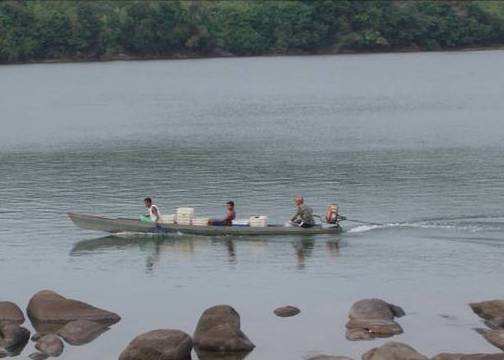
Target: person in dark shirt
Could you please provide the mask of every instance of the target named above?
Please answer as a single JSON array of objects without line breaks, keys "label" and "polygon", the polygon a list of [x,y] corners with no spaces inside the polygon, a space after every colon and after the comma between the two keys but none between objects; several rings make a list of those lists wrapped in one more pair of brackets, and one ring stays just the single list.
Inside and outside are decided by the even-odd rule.
[{"label": "person in dark shirt", "polygon": [[232,225],[232,221],[236,218],[235,205],[234,201],[228,201],[226,204],[226,214],[225,218],[221,219],[212,219],[209,221],[209,225],[218,226],[230,226]]},{"label": "person in dark shirt", "polygon": [[313,214],[313,210],[308,206],[304,204],[304,199],[301,195],[297,195],[295,199],[295,203],[297,208],[297,210],[293,217],[290,220],[291,223],[297,226],[306,228],[311,227],[315,225]]}]

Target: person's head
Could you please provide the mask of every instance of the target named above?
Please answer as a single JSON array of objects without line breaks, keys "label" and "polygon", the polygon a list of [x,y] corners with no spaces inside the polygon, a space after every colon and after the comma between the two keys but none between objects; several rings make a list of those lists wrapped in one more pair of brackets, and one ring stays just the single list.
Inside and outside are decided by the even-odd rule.
[{"label": "person's head", "polygon": [[145,207],[150,208],[152,204],[152,199],[150,197],[146,197],[144,200]]},{"label": "person's head", "polygon": [[295,198],[295,202],[296,206],[299,206],[303,204],[304,203],[304,199],[303,196],[302,196],[298,194]]},{"label": "person's head", "polygon": [[227,210],[231,210],[230,211],[234,210],[235,205],[234,201],[228,201],[226,204],[226,206]]}]

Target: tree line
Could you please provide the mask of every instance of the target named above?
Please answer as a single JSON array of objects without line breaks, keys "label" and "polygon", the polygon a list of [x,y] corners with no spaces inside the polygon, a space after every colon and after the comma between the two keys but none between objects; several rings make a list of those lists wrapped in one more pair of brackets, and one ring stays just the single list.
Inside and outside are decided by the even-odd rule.
[{"label": "tree line", "polygon": [[55,59],[105,59],[126,55],[138,57],[240,55],[361,51],[382,51],[404,49],[434,50],[474,46],[504,45],[504,3],[499,0],[469,0],[465,1],[421,0],[169,0],[51,0],[0,0],[0,62],[13,62]]}]

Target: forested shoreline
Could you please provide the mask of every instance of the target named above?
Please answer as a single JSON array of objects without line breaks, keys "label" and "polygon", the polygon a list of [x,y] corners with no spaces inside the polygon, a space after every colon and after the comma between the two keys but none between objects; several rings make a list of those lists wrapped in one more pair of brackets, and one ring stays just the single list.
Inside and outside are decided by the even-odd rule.
[{"label": "forested shoreline", "polygon": [[253,1],[233,0],[125,0],[121,1],[107,0],[94,1],[72,0],[5,0],[0,2],[0,63],[50,61],[95,60],[138,58],[170,58],[288,54],[304,54],[417,50],[425,51],[454,49],[472,47],[484,48],[504,44],[504,2],[476,0],[460,1],[426,0],[413,1],[391,0],[360,1],[340,0],[257,0]]}]

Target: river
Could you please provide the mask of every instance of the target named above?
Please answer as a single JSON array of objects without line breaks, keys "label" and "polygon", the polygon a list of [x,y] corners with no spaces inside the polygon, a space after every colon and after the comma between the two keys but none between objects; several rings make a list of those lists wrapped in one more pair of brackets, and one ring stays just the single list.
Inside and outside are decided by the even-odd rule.
[{"label": "river", "polygon": [[[470,302],[504,297],[502,286],[504,270],[504,71],[504,51],[245,58],[60,64],[10,65],[0,67],[0,252],[1,300],[12,300],[24,309],[33,293],[44,288],[120,313],[123,320],[92,343],[79,347],[66,346],[65,360],[115,359],[132,338],[148,329],[173,328],[192,333],[203,309],[218,304],[231,304],[242,316],[242,329],[257,346],[246,360],[299,359],[318,352],[359,358],[362,353],[388,340],[350,342],[345,339],[345,322],[351,303],[363,298],[379,297],[403,307],[408,315],[398,320],[405,332],[392,340],[406,342],[428,356],[444,351],[463,352],[498,352],[472,329],[482,324],[466,304]],[[318,214],[330,203],[337,202],[348,217],[382,225],[344,224],[346,232],[338,236],[240,238],[154,237],[125,236],[113,237],[76,228],[65,215],[69,211],[135,218],[144,212],[143,197],[152,196],[165,214],[180,206],[194,206],[198,215],[222,215],[226,200],[236,200],[239,218],[261,213],[282,224],[293,211],[293,195],[301,193]],[[297,318],[279,319],[271,313],[275,307],[289,303],[303,310]],[[23,354],[34,351],[30,344]]]}]

